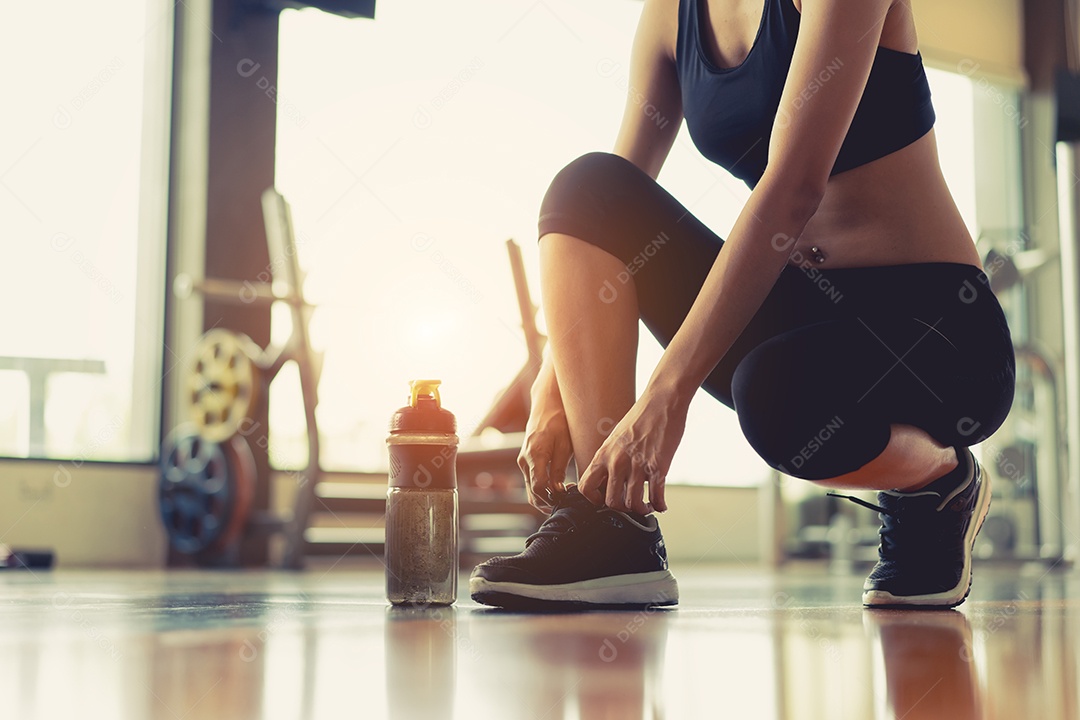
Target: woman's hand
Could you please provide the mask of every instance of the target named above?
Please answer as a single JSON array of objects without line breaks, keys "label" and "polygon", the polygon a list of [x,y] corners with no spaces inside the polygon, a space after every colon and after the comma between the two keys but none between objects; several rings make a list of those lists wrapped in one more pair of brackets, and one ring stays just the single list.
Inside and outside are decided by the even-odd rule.
[{"label": "woman's hand", "polygon": [[[593,458],[578,484],[580,492],[593,503],[624,511],[631,511],[642,514],[666,511],[665,488],[666,475],[684,432],[689,402],[673,396],[647,390],[615,426]],[[645,484],[648,483],[648,503],[645,498]]]},{"label": "woman's hand", "polygon": [[532,402],[523,445],[518,457],[518,464],[525,476],[529,503],[544,511],[550,511],[552,507],[551,494],[565,493],[565,477],[573,452],[569,427],[553,367],[549,358],[542,367],[531,391]]}]

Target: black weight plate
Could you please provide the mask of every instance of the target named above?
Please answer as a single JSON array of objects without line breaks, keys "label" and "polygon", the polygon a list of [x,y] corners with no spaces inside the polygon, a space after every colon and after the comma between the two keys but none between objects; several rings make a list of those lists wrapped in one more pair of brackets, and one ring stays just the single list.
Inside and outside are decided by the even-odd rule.
[{"label": "black weight plate", "polygon": [[163,447],[159,488],[159,505],[161,517],[171,545],[180,552],[191,554],[214,548],[230,525],[235,503],[235,490],[229,456],[223,445],[203,439],[192,427],[184,426],[174,431]]}]

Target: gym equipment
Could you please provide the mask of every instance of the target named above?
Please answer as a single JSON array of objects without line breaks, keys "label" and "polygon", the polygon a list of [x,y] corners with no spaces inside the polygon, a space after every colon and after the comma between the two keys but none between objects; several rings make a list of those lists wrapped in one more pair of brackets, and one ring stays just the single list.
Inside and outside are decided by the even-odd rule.
[{"label": "gym equipment", "polygon": [[248,336],[217,328],[203,334],[194,352],[195,361],[188,379],[188,392],[186,398],[189,404],[189,419],[196,426],[201,437],[212,442],[223,442],[238,432],[244,419],[250,416],[260,388],[259,369],[255,362],[262,354],[262,350]]},{"label": "gym equipment", "polygon": [[1061,361],[1052,352],[1030,337],[1028,317],[1030,300],[1027,289],[1038,282],[1038,276],[1061,260],[1057,253],[1038,248],[1029,248],[1027,235],[1020,229],[983,230],[976,242],[984,257],[983,264],[993,290],[1013,312],[1010,322],[1018,318],[1013,334],[1017,370],[1016,381],[1016,399],[1010,412],[1011,444],[1002,448],[995,437],[986,442],[983,464],[1000,479],[995,489],[996,508],[992,506],[987,521],[992,531],[983,547],[994,557],[1006,557],[1012,560],[1039,560],[1053,564],[1064,557],[1066,539],[1060,514],[1065,503],[1066,473],[1061,451],[1066,447],[1065,407],[1061,401]]},{"label": "gym equipment", "polygon": [[[492,428],[504,433],[523,433],[529,415],[531,400],[530,391],[539,371],[546,339],[538,330],[535,319],[537,308],[532,302],[526,279],[520,246],[511,238],[506,243],[515,288],[526,348],[529,356],[522,368],[500,395],[479,424],[473,434],[478,435],[487,428]],[[520,450],[520,443],[511,442],[511,448],[515,443]]]},{"label": "gym equipment", "polygon": [[220,551],[238,538],[248,517],[255,485],[255,461],[245,438],[237,434],[219,443],[205,439],[194,425],[178,427],[166,441],[161,458],[161,481],[159,487],[159,505],[162,519],[171,545],[181,552],[191,554]]},{"label": "gym equipment", "polygon": [[[166,441],[162,456],[162,516],[174,548],[183,553],[222,554],[247,533],[281,533],[286,541],[280,565],[289,569],[302,567],[304,536],[320,476],[318,431],[315,413],[323,356],[311,348],[308,326],[313,307],[305,300],[289,204],[273,187],[263,192],[262,201],[270,261],[266,274],[258,282],[176,276],[173,292],[182,300],[197,294],[217,301],[246,305],[285,302],[291,310],[291,334],[283,345],[263,348],[246,336],[216,327],[204,334],[197,345],[186,397],[192,428],[179,431],[174,442]],[[243,501],[245,489],[270,478],[258,478],[246,436],[259,432],[258,444],[269,443],[266,429],[249,422],[277,373],[290,360],[297,364],[306,419],[308,462],[306,468],[293,473],[298,488],[291,513],[281,515],[266,511],[249,511],[250,499]],[[224,502],[230,497],[240,504]]]},{"label": "gym equipment", "polygon": [[[517,458],[524,441],[524,432],[531,408],[530,389],[539,372],[546,337],[539,332],[536,323],[536,308],[531,299],[520,248],[514,240],[508,238],[506,245],[515,287],[524,340],[528,355],[522,368],[502,391],[470,436],[462,439],[457,461],[460,492],[461,552],[469,560],[481,560],[493,554],[519,552],[523,539],[536,530],[543,516],[529,504]],[[497,441],[492,444],[490,430],[496,430]],[[568,482],[574,477],[574,468],[571,464]]]},{"label": "gym equipment", "polygon": [[55,558],[53,551],[49,550],[37,550],[13,549],[4,544],[0,543],[0,570],[25,569],[51,569]]}]

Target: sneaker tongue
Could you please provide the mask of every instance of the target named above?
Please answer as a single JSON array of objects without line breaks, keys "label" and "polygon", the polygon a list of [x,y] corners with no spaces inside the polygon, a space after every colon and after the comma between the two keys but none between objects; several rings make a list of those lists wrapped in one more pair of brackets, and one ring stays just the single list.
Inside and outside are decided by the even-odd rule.
[{"label": "sneaker tongue", "polygon": [[893,492],[881,492],[878,496],[879,504],[886,509],[911,508],[924,506],[934,508],[941,502],[942,496],[935,492],[917,492],[913,493]]},{"label": "sneaker tongue", "polygon": [[[572,507],[578,509],[587,509],[596,512],[606,508],[606,506],[599,506],[595,505],[581,494],[576,485],[571,484],[566,487],[566,492],[561,496],[556,503],[555,509],[567,507]],[[607,511],[614,512],[627,516],[640,524],[648,524],[648,516],[631,511],[622,511],[611,509]]]},{"label": "sneaker tongue", "polygon": [[555,509],[572,507],[577,508],[598,510],[599,508],[581,494],[576,485],[570,485],[566,486],[566,492],[557,497]]},{"label": "sneaker tongue", "polygon": [[568,485],[565,492],[555,496],[555,504],[549,516],[542,522],[538,534],[534,534],[526,543],[526,548],[530,548],[535,542],[546,541],[542,533],[560,533],[566,531],[595,514],[601,509],[594,505],[578,491],[575,485]]}]

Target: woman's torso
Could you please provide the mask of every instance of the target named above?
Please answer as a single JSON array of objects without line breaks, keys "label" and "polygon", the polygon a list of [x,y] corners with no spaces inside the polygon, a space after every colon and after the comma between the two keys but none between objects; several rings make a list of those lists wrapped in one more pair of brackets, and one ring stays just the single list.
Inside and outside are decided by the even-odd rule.
[{"label": "woman's torso", "polygon": [[[789,262],[827,268],[891,265],[926,262],[955,262],[980,266],[979,256],[942,176],[937,155],[935,134],[932,130],[901,149],[831,177],[819,209],[807,225],[794,248]],[[684,3],[699,2],[700,44],[708,65],[723,70],[740,67],[755,46],[764,23],[763,11],[771,2],[776,10],[791,10],[776,5],[794,0],[680,0]],[[890,10],[880,41],[880,47],[912,55],[918,50],[913,21],[907,3],[896,2]],[[676,57],[678,34],[670,38],[672,58]]]}]

